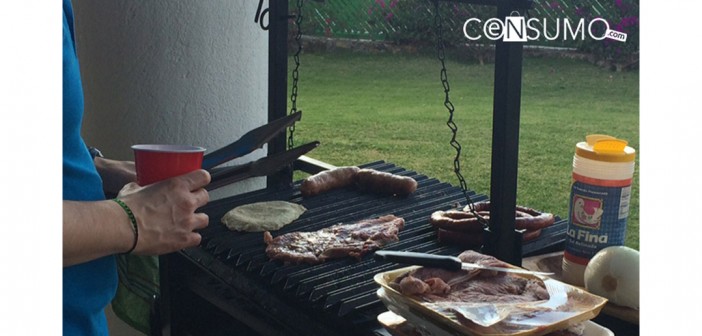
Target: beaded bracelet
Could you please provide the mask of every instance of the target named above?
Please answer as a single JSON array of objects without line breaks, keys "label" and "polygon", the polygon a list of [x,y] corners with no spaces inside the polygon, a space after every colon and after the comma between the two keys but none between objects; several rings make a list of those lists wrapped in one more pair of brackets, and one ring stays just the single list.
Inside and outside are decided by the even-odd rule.
[{"label": "beaded bracelet", "polygon": [[123,254],[128,254],[130,253],[136,248],[138,240],[138,227],[136,219],[133,213],[129,207],[122,201],[120,199],[114,198],[116,199],[111,199],[115,202],[120,205],[127,214],[131,223],[132,229],[134,233],[134,241],[132,247],[126,252]]}]

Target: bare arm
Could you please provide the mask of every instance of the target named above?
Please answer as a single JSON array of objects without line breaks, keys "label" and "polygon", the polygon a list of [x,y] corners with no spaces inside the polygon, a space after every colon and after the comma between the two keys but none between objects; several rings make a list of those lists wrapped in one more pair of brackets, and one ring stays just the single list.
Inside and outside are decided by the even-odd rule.
[{"label": "bare arm", "polygon": [[[118,196],[124,203],[128,205],[136,217],[139,233],[137,245],[133,254],[156,255],[172,252],[200,244],[201,236],[193,231],[207,226],[209,219],[205,213],[195,213],[195,210],[209,202],[208,193],[202,188],[210,182],[210,174],[203,170],[199,170],[144,187],[139,186],[135,183],[129,183],[121,190]],[[63,201],[63,253],[64,267],[84,262],[108,255],[128,251],[133,244],[134,234],[127,214],[116,202],[108,201],[87,202]]]},{"label": "bare arm", "polygon": [[112,201],[83,202],[71,201],[63,201],[63,263],[65,267],[95,259],[108,255],[126,252],[131,248],[134,235],[128,217],[122,208],[116,203]]}]

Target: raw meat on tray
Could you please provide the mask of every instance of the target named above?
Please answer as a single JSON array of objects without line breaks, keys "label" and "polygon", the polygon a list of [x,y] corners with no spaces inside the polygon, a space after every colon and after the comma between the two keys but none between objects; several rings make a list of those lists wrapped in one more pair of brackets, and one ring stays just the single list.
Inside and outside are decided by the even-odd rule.
[{"label": "raw meat on tray", "polygon": [[[586,321],[597,316],[607,300],[578,288],[546,277],[473,268],[453,271],[435,267],[409,267],[377,274],[374,279],[382,286],[382,294],[378,295],[385,304],[413,316],[418,316],[422,322],[444,327],[461,334],[515,336],[576,336],[584,335],[585,326],[597,325]],[[495,267],[514,267],[491,256],[468,250],[457,256],[461,261]]]},{"label": "raw meat on tray", "polygon": [[[477,269],[468,271],[468,270],[451,271],[435,268],[423,267],[412,271],[395,279],[391,286],[404,295],[418,295],[431,302],[478,302],[507,303],[528,302],[550,299],[543,281],[537,278],[528,278],[511,275],[501,272]],[[505,267],[510,267],[510,265],[491,256],[481,254],[471,250],[459,254],[458,258],[465,262],[481,264],[486,266]]]}]

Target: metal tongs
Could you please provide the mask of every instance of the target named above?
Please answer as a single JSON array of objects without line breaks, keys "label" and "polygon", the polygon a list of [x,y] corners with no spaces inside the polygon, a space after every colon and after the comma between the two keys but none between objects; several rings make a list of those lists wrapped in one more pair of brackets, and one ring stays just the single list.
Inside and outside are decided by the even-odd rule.
[{"label": "metal tongs", "polygon": [[202,168],[209,171],[211,175],[211,183],[205,187],[209,191],[253,177],[266,176],[279,171],[319,145],[318,141],[311,142],[280,153],[273,154],[245,164],[221,168],[214,168],[231,160],[248,154],[268,143],[274,136],[283,131],[301,118],[301,111],[285,116],[250,131],[231,144],[207,154],[203,158]]}]

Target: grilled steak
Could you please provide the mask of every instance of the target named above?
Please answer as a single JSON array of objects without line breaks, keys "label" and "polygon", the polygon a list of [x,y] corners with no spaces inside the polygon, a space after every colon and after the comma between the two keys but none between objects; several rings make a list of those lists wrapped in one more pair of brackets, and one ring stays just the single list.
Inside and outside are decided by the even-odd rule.
[{"label": "grilled steak", "polygon": [[313,232],[292,232],[273,238],[268,231],[264,232],[264,240],[267,245],[266,252],[269,258],[297,264],[302,263],[317,264],[329,259],[350,256],[360,259],[363,255],[380,248],[390,242],[398,241],[398,232],[404,227],[404,219],[393,215],[386,215],[373,219],[369,219],[350,224],[339,224]]}]

